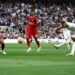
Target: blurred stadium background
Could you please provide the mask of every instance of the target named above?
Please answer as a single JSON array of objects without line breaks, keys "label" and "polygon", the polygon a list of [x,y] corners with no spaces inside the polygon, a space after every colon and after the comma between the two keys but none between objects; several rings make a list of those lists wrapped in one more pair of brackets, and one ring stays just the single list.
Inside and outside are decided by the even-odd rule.
[{"label": "blurred stadium background", "polygon": [[2,29],[3,36],[6,40],[8,38],[13,39],[17,39],[20,35],[19,31],[23,31],[24,33],[27,21],[27,17],[29,14],[31,8],[35,8],[36,14],[38,17],[40,21],[40,27],[39,34],[39,38],[50,38],[52,35],[53,29],[58,26],[61,20],[61,17],[64,16],[68,19],[69,22],[75,22],[75,8],[74,1],[66,0],[62,1],[64,0],[46,0],[48,1],[44,0],[39,1],[41,0],[13,0],[15,1],[11,0],[0,0],[0,25]]}]

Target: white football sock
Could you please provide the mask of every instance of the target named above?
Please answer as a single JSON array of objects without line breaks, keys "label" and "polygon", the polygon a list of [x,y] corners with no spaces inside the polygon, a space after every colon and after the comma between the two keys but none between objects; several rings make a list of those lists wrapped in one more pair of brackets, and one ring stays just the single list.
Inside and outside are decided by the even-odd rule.
[{"label": "white football sock", "polygon": [[74,54],[75,50],[75,42],[73,42],[72,45],[71,54]]}]

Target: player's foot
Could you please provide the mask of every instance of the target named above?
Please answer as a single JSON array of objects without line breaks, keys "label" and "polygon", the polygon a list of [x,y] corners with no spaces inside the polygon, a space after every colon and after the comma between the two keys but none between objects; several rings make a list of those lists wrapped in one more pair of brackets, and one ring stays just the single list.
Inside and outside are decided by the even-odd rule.
[{"label": "player's foot", "polygon": [[59,47],[55,45],[53,46],[57,49],[59,49]]},{"label": "player's foot", "polygon": [[29,52],[33,49],[29,48],[28,47],[27,52]]},{"label": "player's foot", "polygon": [[40,52],[41,48],[40,46],[37,50],[37,52]]},{"label": "player's foot", "polygon": [[2,54],[5,54],[3,55],[8,54],[4,51],[2,51]]},{"label": "player's foot", "polygon": [[74,56],[74,54],[70,53],[65,56]]}]

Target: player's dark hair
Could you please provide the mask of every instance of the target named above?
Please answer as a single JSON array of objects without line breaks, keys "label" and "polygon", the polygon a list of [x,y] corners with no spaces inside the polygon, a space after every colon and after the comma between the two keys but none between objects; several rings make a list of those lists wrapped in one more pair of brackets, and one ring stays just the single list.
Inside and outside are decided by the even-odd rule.
[{"label": "player's dark hair", "polygon": [[31,9],[31,11],[36,11],[33,9]]}]

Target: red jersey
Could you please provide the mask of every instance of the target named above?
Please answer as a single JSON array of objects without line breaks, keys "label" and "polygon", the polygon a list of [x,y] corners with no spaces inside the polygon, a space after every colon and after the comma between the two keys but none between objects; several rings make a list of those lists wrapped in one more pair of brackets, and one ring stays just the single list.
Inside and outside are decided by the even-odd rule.
[{"label": "red jersey", "polygon": [[39,26],[39,21],[37,17],[38,16],[29,16],[28,19],[28,27],[33,28],[31,29],[36,28]]},{"label": "red jersey", "polygon": [[37,16],[29,16],[28,19],[28,24],[26,28],[26,36],[29,36],[27,37],[32,38],[32,36],[37,37],[38,33],[39,20],[38,20]]}]

